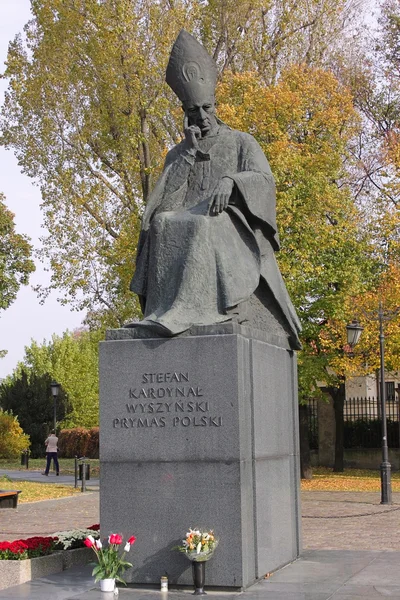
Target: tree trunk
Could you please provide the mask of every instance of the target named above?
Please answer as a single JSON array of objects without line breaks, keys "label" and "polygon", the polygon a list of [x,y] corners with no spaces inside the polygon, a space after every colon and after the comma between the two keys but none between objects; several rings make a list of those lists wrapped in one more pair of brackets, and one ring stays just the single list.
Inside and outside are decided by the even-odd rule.
[{"label": "tree trunk", "polygon": [[312,479],[312,471],[311,462],[309,441],[308,422],[308,409],[307,405],[301,404],[299,406],[299,421],[300,443],[300,457],[301,479]]},{"label": "tree trunk", "polygon": [[343,472],[344,468],[344,413],[345,391],[345,384],[343,383],[337,388],[331,388],[330,392],[332,396],[334,404],[335,424],[335,458],[333,472]]}]

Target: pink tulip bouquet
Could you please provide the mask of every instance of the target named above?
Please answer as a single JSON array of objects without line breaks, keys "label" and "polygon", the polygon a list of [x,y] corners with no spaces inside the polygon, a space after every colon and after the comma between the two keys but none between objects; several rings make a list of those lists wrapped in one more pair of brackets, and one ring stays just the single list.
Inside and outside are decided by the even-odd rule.
[{"label": "pink tulip bouquet", "polygon": [[120,577],[126,569],[133,566],[132,564],[124,560],[126,554],[130,549],[136,540],[135,536],[131,536],[126,543],[122,555],[119,554],[119,548],[122,544],[124,538],[119,534],[111,534],[108,539],[108,545],[104,546],[100,540],[96,540],[90,535],[85,539],[84,544],[88,547],[92,548],[96,555],[98,563],[94,568],[92,574],[95,578],[96,582],[103,579],[114,579],[122,583],[126,582]]}]

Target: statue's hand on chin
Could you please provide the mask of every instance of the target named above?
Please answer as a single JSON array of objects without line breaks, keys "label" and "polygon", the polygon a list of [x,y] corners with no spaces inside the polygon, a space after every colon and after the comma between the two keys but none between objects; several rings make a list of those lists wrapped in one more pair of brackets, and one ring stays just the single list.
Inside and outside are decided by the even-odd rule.
[{"label": "statue's hand on chin", "polygon": [[209,204],[209,215],[217,215],[224,211],[227,207],[233,190],[234,185],[234,181],[228,177],[223,177],[219,182],[213,193],[212,198]]},{"label": "statue's hand on chin", "polygon": [[199,149],[198,140],[201,136],[201,131],[199,127],[194,125],[191,125],[184,130],[185,139],[188,144],[190,149],[200,150]]}]

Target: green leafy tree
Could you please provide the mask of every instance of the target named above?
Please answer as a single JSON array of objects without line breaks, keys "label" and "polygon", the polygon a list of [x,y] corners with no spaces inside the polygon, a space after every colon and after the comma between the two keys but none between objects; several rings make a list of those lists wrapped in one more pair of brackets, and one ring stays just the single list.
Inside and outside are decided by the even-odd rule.
[{"label": "green leafy tree", "polygon": [[0,458],[15,458],[19,456],[23,450],[28,449],[30,445],[29,436],[24,433],[16,417],[12,413],[0,409]]},{"label": "green leafy tree", "polygon": [[[35,270],[34,264],[30,257],[31,255],[31,247],[26,236],[16,233],[14,221],[14,216],[7,208],[4,202],[4,196],[0,193],[0,311],[8,308],[15,299],[20,286],[28,283],[30,273]],[[0,351],[0,358],[4,353],[6,351]]]},{"label": "green leafy tree", "polygon": [[[17,416],[22,429],[29,435],[31,443],[31,456],[36,457],[45,456],[45,449],[44,442],[54,425],[54,406],[50,388],[52,377],[48,374],[35,374],[22,364],[13,375],[6,378],[0,386],[0,404],[4,410],[12,411]],[[67,410],[67,399],[62,389],[57,400],[57,417],[59,421],[65,417]]]},{"label": "green leafy tree", "polygon": [[[82,330],[77,330],[71,334],[66,332],[62,337],[54,336],[48,345],[40,347],[33,344],[26,351],[26,361],[32,370],[38,372],[45,365],[49,367],[52,375],[62,386],[68,396],[70,405],[70,411],[62,423],[64,427],[84,427],[89,428],[98,425],[99,392],[98,387],[98,343],[103,337],[102,332],[90,332]],[[43,350],[47,357],[43,357]]]},{"label": "green leafy tree", "polygon": [[30,273],[34,271],[35,267],[33,262],[30,258],[31,252],[31,247],[26,236],[15,233],[14,216],[7,208],[4,202],[4,196],[0,194],[0,310],[6,310],[15,299],[20,286],[28,283]]},{"label": "green leafy tree", "polygon": [[166,116],[168,103],[164,92],[164,69],[170,48],[179,30],[190,18],[184,3],[156,2],[135,2],[120,0],[116,2],[41,0],[32,3],[34,18],[26,28],[26,46],[19,37],[10,45],[7,72],[10,81],[3,112],[3,144],[14,148],[27,173],[41,182],[45,225],[52,234],[44,241],[44,254],[49,259],[53,275],[53,287],[67,290],[66,300],[89,311],[89,322],[100,320],[119,326],[136,312],[136,301],[128,289],[133,266],[140,210],[150,191],[152,174],[160,165],[160,159],[166,148],[166,142],[177,136],[174,120]]},{"label": "green leafy tree", "polygon": [[[102,332],[90,332],[83,330],[77,330],[71,333],[66,331],[61,337],[54,334],[50,342],[44,341],[41,345],[33,340],[30,346],[25,348],[25,354],[24,361],[17,366],[12,378],[18,381],[23,373],[25,374],[28,385],[37,378],[47,378],[54,379],[61,384],[62,389],[68,399],[68,407],[57,416],[60,426],[68,428],[79,427],[89,428],[98,425],[98,410],[99,402],[98,379],[98,344],[103,336]],[[49,386],[43,397],[47,398],[49,394]]]}]

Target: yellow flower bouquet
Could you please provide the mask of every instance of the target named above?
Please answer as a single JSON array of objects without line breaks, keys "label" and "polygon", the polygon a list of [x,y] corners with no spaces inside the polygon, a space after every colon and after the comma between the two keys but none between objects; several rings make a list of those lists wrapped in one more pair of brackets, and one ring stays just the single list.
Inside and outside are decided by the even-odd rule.
[{"label": "yellow flower bouquet", "polygon": [[209,560],[212,556],[218,544],[218,540],[215,537],[213,530],[207,531],[201,531],[197,528],[189,528],[189,530],[186,534],[186,538],[182,541],[182,545],[177,547],[178,550],[186,555],[188,559],[194,562],[203,562]]}]

